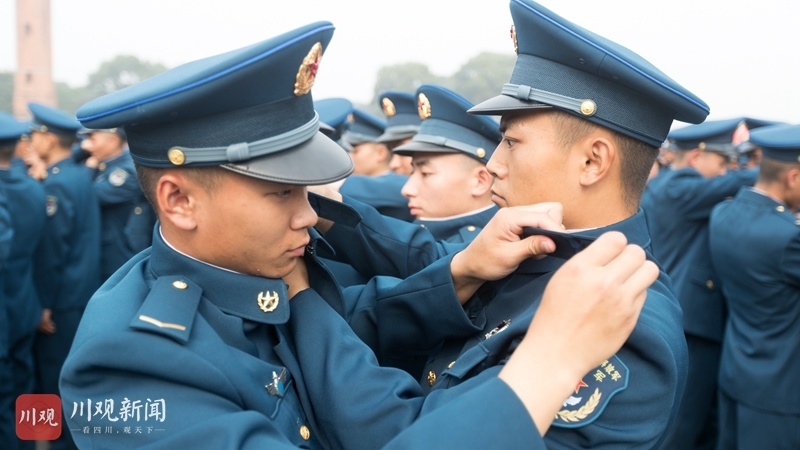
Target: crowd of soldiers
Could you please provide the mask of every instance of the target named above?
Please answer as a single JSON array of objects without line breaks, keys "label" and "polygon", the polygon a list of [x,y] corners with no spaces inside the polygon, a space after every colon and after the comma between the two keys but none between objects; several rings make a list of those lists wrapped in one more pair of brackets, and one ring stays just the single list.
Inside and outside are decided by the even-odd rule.
[{"label": "crowd of soldiers", "polygon": [[[245,448],[274,444],[306,448],[405,448],[438,443],[452,447],[735,449],[800,447],[800,402],[790,385],[800,366],[800,126],[744,117],[706,122],[709,106],[639,56],[564,19],[529,0],[511,0],[512,40],[519,59],[500,96],[475,105],[446,87],[424,83],[414,92],[384,91],[376,97],[384,117],[376,117],[344,98],[311,99],[310,89],[334,27],[322,21],[239,50],[184,66],[84,105],[76,115],[31,102],[28,123],[0,116],[0,269],[4,309],[0,311],[2,373],[1,448],[24,447],[13,437],[14,399],[22,393],[56,393],[63,396],[65,431],[51,448],[135,446]],[[148,401],[151,425],[145,433],[125,432],[113,403],[135,398]],[[616,64],[598,70],[597,52]],[[607,305],[631,299],[632,311]],[[670,130],[675,119],[692,124]]]}]

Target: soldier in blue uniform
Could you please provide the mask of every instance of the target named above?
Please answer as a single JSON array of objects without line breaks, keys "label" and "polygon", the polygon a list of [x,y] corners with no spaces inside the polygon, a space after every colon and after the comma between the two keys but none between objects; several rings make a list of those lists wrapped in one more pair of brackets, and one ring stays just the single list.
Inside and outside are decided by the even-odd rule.
[{"label": "soldier in blue uniform", "polygon": [[[8,361],[11,375],[3,387],[8,392],[8,396],[0,396],[3,404],[1,416],[14,418],[14,401],[19,395],[32,392],[34,385],[33,344],[37,326],[41,317],[41,310],[33,277],[34,267],[34,254],[42,237],[46,220],[45,209],[45,194],[41,183],[27,175],[26,170],[12,170],[11,163],[18,140],[29,130],[26,123],[0,118],[0,185],[4,185],[8,195],[8,209],[11,214],[11,228],[14,234],[9,256],[4,267],[0,268],[0,298],[2,302],[0,314],[7,314],[9,325],[2,330],[8,333]],[[15,449],[18,443],[16,438],[6,441],[0,437],[0,448]],[[1,421],[11,427],[13,422]]]},{"label": "soldier in blue uniform", "polygon": [[[503,87],[503,95],[473,107],[470,112],[502,115],[501,128],[505,137],[486,166],[494,176],[493,199],[501,208],[495,217],[501,217],[504,207],[547,201],[563,204],[563,225],[569,230],[585,230],[574,235],[591,237],[608,230],[620,230],[631,240],[649,249],[650,235],[639,203],[649,172],[674,119],[694,123],[703,121],[709,112],[706,104],[634,53],[578,27],[531,1],[511,1],[514,45],[519,53],[511,81]],[[568,398],[545,439],[554,448],[610,446],[624,448],[653,448],[659,445],[673,420],[685,385],[687,360],[681,313],[667,273],[661,272],[660,281],[649,290],[647,305],[632,336],[616,357],[576,382],[574,393]],[[444,302],[406,304],[399,301],[378,301],[373,309],[352,310],[351,325],[383,361],[431,355],[419,381],[432,392],[454,388],[502,365],[536,311],[537,297],[551,273],[563,262],[550,256],[540,261],[526,261],[510,276],[499,282],[485,284],[462,310],[463,328],[441,331],[440,319],[454,313]],[[382,231],[366,218],[351,234],[362,235],[336,242],[342,228],[337,223],[325,237],[337,247],[362,248],[365,265],[386,260],[394,262],[380,268],[404,276],[414,273],[441,255],[442,247],[420,232],[396,241],[392,253],[375,256],[362,245],[399,230]],[[560,217],[557,207],[550,212]]]},{"label": "soldier in blue uniform", "polygon": [[415,95],[408,92],[393,90],[388,90],[380,93],[377,97],[379,105],[386,119],[387,125],[383,133],[377,138],[378,142],[384,143],[392,154],[389,167],[392,172],[402,175],[410,175],[413,170],[410,157],[394,152],[394,149],[409,142],[419,129],[421,119],[418,113],[417,99]]},{"label": "soldier in blue uniform", "polygon": [[84,137],[81,146],[90,156],[85,163],[93,173],[93,187],[100,205],[102,230],[101,259],[101,281],[105,280],[134,255],[150,245],[155,217],[139,186],[132,160],[128,152],[124,131],[120,128],[105,130],[81,130]]},{"label": "soldier in blue uniform", "polygon": [[[352,161],[340,147],[320,133],[310,93],[322,54],[334,31],[330,22],[317,22],[254,45],[185,65],[84,105],[77,113],[84,126],[95,128],[125,127],[143,191],[156,206],[159,221],[151,249],[137,255],[111,277],[90,301],[61,377],[64,423],[81,446],[129,448],[147,445],[151,448],[417,448],[424,446],[543,448],[542,437],[577,377],[615,351],[633,327],[647,288],[657,277],[657,267],[619,234],[608,234],[565,265],[549,285],[540,316],[557,328],[533,327],[505,368],[453,394],[424,397],[417,383],[404,372],[378,366],[373,354],[352,332],[342,317],[340,291],[314,256],[318,235],[309,232],[317,218],[308,202],[305,185],[330,183],[351,173]],[[552,242],[543,236],[509,238],[481,232],[490,244],[478,265],[466,264],[479,248],[465,249],[462,257],[443,260],[435,276],[412,280],[381,280],[383,295],[456,300],[474,293],[475,280],[509,268]],[[516,209],[516,220],[498,221],[501,230],[526,225],[557,227],[548,216]],[[554,341],[558,331],[570,333],[547,350],[539,343]],[[552,306],[555,302],[570,305],[569,314]],[[614,282],[609,291],[598,289],[610,277]],[[533,369],[540,365],[552,368],[549,373]]]},{"label": "soldier in blue uniform", "polygon": [[687,387],[674,429],[666,447],[678,449],[714,448],[716,440],[716,376],[718,368],[720,346],[725,318],[724,303],[719,286],[719,281],[711,265],[708,250],[708,219],[714,206],[728,197],[734,195],[741,186],[754,184],[757,172],[753,170],[727,171],[728,162],[734,154],[732,141],[735,130],[744,122],[750,129],[766,123],[746,117],[707,122],[674,130],[668,135],[678,149],[670,171],[651,180],[642,200],[652,238],[653,254],[670,277],[684,313],[684,326],[689,352],[689,374]]},{"label": "soldier in blue uniform", "polygon": [[[36,257],[34,275],[42,310],[34,347],[36,374],[36,392],[58,394],[58,377],[87,302],[100,283],[100,238],[101,232],[99,206],[91,184],[91,176],[86,167],[74,161],[71,150],[80,126],[73,115],[38,103],[30,103],[29,108],[33,116],[31,127],[31,145],[47,165],[48,174],[44,181],[46,219],[45,230]],[[51,446],[55,449],[73,446],[68,434],[62,433],[61,438]]]},{"label": "soldier in blue uniform", "polygon": [[342,138],[345,144],[345,148],[352,147],[350,154],[353,160],[355,168],[353,174],[343,181],[339,189],[341,193],[356,199],[377,209],[381,214],[407,221],[414,220],[409,212],[406,199],[401,193],[402,187],[408,179],[407,175],[396,174],[390,170],[389,165],[392,155],[385,144],[378,142],[378,138],[383,134],[386,126],[384,121],[365,112],[358,108],[354,108],[348,119],[349,125]]},{"label": "soldier in blue uniform", "polygon": [[498,123],[488,117],[469,115],[466,111],[474,105],[454,92],[436,85],[422,85],[416,92],[419,106],[418,114],[422,122],[419,132],[407,143],[395,148],[394,153],[412,158],[414,171],[400,192],[408,199],[410,212],[416,218],[414,223],[428,229],[436,240],[469,242],[491,218],[498,208],[491,201],[492,177],[485,167],[495,147],[499,144],[501,137]]},{"label": "soldier in blue uniform", "polygon": [[[6,309],[6,296],[3,288],[9,257],[12,250],[12,239],[14,235],[14,229],[8,203],[8,197],[6,192],[5,179],[0,178],[0,444],[5,448],[16,448],[16,439],[14,435],[14,427],[15,421],[13,388],[12,383],[13,371],[9,355],[10,345],[10,325]],[[0,116],[0,153],[8,146],[8,139],[14,135],[14,130],[8,128],[16,126],[16,122]]]},{"label": "soldier in blue uniform", "polygon": [[723,340],[719,374],[719,449],[750,449],[755,448],[788,449],[800,448],[800,399],[794,385],[800,373],[800,271],[800,220],[792,213],[800,207],[800,125],[777,125],[754,130],[750,136],[750,142],[764,151],[758,179],[754,187],[742,187],[733,199],[722,202],[713,209],[709,222],[709,239],[711,260],[719,277],[728,309],[728,317]]}]

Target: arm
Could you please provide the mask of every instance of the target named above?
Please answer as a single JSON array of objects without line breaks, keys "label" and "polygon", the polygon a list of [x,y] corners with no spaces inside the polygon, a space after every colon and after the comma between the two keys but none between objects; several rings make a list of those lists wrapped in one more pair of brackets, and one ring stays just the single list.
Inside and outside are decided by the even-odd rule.
[{"label": "arm", "polygon": [[735,195],[741,187],[754,185],[759,173],[755,168],[736,171],[730,171],[725,175],[707,179],[694,172],[694,176],[683,176],[683,183],[673,183],[666,185],[666,189],[675,189],[667,194],[680,198],[683,209],[689,220],[707,220],[710,216],[712,209],[726,198]]},{"label": "arm", "polygon": [[142,194],[133,167],[127,167],[121,166],[109,170],[107,174],[95,179],[93,186],[96,195],[101,205],[111,205],[123,203],[132,203],[138,199]]}]

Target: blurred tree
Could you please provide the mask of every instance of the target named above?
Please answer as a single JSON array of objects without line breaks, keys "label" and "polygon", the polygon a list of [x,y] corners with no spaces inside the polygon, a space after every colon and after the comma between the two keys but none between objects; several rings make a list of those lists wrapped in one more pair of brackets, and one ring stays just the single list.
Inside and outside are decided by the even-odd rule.
[{"label": "blurred tree", "polygon": [[374,89],[373,100],[366,108],[371,112],[380,114],[380,110],[377,104],[377,95],[382,91],[391,89],[413,92],[422,84],[437,84],[452,90],[466,98],[475,104],[499,94],[503,85],[508,82],[516,59],[514,55],[484,52],[470,59],[453,75],[443,77],[432,74],[426,65],[419,63],[407,63],[382,67],[378,72]]},{"label": "blurred tree", "polygon": [[167,70],[167,67],[162,64],[139,60],[137,57],[129,55],[119,55],[113,59],[105,62],[99,67],[97,71],[90,75],[88,84],[86,88],[90,92],[92,97],[104,95],[134,84]]},{"label": "blurred tree", "polygon": [[12,112],[13,81],[14,74],[11,72],[0,72],[0,110],[10,113]]},{"label": "blurred tree", "polygon": [[474,57],[467,62],[454,74],[448,80],[446,86],[474,103],[477,103],[500,94],[503,85],[509,81],[516,59],[514,55],[485,52]]},{"label": "blurred tree", "polygon": [[73,113],[83,104],[95,97],[95,95],[86,87],[73,87],[61,82],[56,82],[56,96],[59,108],[65,111]]}]

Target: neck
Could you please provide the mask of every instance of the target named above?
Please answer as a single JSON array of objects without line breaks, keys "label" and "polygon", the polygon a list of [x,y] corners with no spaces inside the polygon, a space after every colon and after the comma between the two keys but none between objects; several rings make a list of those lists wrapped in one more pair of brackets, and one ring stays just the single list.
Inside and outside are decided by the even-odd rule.
[{"label": "neck", "polygon": [[771,198],[776,201],[781,203],[788,204],[786,193],[786,191],[780,183],[764,183],[759,181],[754,185],[754,189]]},{"label": "neck", "polygon": [[53,147],[43,159],[47,166],[50,166],[59,162],[71,156],[71,152],[69,149],[65,149],[58,147]]},{"label": "neck", "polygon": [[583,229],[604,227],[624,220],[634,215],[638,209],[638,203],[636,208],[627,205],[621,196],[622,186],[616,186],[613,191],[605,192],[601,189],[581,194],[578,200],[565,203],[563,225],[568,229]]}]

